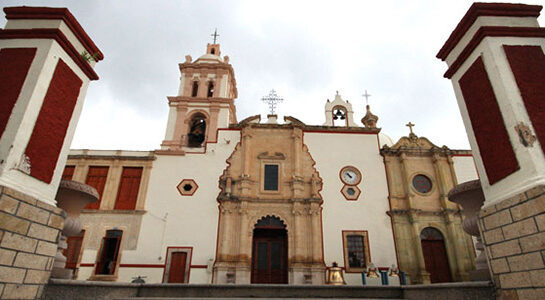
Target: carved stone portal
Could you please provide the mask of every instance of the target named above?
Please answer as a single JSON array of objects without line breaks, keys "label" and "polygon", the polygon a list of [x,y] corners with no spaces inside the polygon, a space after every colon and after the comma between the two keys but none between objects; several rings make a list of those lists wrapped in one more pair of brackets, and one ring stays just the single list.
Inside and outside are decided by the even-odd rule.
[{"label": "carved stone portal", "polygon": [[[220,212],[218,248],[214,269],[214,283],[229,283],[246,284],[256,280],[260,274],[255,274],[257,259],[255,240],[263,237],[263,229],[257,222],[265,217],[277,219],[285,225],[285,242],[287,260],[286,266],[287,284],[324,284],[325,268],[323,258],[321,213],[322,209],[322,198],[319,192],[322,186],[322,180],[314,167],[315,163],[309,154],[307,146],[302,143],[302,128],[293,124],[284,125],[247,123],[241,125],[241,141],[227,161],[228,165],[220,179],[220,192],[218,199]],[[269,234],[274,233],[274,227]]]}]

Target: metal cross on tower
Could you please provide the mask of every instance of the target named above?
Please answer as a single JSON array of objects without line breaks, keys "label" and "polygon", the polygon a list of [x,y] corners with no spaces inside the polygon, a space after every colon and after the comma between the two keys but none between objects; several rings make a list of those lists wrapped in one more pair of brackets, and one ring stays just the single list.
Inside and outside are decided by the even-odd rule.
[{"label": "metal cross on tower", "polygon": [[365,90],[365,93],[361,96],[365,97],[366,103],[367,106],[368,104],[368,99],[371,95],[367,93],[367,90]]},{"label": "metal cross on tower", "polygon": [[284,99],[279,97],[274,89],[272,89],[269,94],[269,95],[262,97],[262,99],[261,100],[267,103],[269,107],[271,114],[272,116],[273,114],[274,116],[277,103],[282,102],[283,102]]},{"label": "metal cross on tower", "polygon": [[214,33],[210,35],[213,37],[213,44],[216,44],[216,40],[219,35],[218,33],[217,35],[217,28],[216,28]]}]

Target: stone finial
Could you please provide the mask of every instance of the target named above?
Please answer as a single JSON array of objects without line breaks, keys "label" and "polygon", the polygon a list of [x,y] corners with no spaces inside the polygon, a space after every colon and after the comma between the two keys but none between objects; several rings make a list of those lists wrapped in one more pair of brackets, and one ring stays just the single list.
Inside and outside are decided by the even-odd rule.
[{"label": "stone finial", "polygon": [[227,55],[223,57],[224,63],[228,64],[229,62],[229,58],[230,60],[229,55],[228,57]]},{"label": "stone finial", "polygon": [[371,113],[369,105],[366,105],[366,110],[367,110],[366,114],[361,120],[361,121],[367,129],[368,128],[376,128],[376,124],[379,118],[379,117]]},{"label": "stone finial", "polygon": [[186,55],[185,58],[185,63],[190,63],[192,62],[192,58],[191,55]]}]

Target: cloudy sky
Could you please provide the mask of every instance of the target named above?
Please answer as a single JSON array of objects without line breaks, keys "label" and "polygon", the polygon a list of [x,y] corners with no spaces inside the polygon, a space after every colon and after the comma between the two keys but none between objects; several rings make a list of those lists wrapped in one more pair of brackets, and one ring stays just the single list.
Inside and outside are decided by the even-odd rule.
[{"label": "cloudy sky", "polygon": [[[255,114],[267,115],[267,106],[259,100],[273,88],[285,99],[277,111],[280,116],[291,115],[308,124],[319,125],[324,122],[324,104],[327,99],[333,99],[336,90],[354,106],[356,123],[363,117],[365,104],[362,94],[367,90],[372,111],[379,116],[378,126],[395,140],[408,133],[407,122],[415,123],[415,134],[426,137],[439,146],[445,145],[454,149],[470,149],[450,81],[442,77],[447,68],[445,63],[434,57],[472,3],[464,0],[448,1],[277,1],[144,1],[126,0],[106,1],[25,1],[3,0],[0,6],[41,6],[68,7],[106,57],[94,67],[101,79],[90,84],[72,148],[146,150],[157,149],[164,137],[168,108],[166,97],[176,95],[179,83],[178,65],[188,53],[195,59],[204,53],[211,34],[217,27],[222,55],[228,55],[234,68],[239,95],[236,101],[238,121]],[[528,0],[527,4],[543,4],[542,0]],[[0,26],[6,24],[3,17]]]}]

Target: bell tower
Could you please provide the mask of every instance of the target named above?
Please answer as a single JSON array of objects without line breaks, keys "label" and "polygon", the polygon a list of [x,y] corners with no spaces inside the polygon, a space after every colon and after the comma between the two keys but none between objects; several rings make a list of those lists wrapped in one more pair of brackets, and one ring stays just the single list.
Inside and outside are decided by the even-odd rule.
[{"label": "bell tower", "polygon": [[178,64],[181,73],[179,90],[177,96],[167,97],[170,108],[165,138],[161,145],[161,152],[184,155],[186,151],[197,152],[205,146],[207,142],[217,142],[217,129],[226,128],[231,124],[237,123],[236,116],[236,108],[233,101],[237,96],[236,82],[233,69],[228,56],[220,57],[220,44],[214,43],[207,45],[206,53],[194,61],[190,55],[186,55],[184,63]]}]

